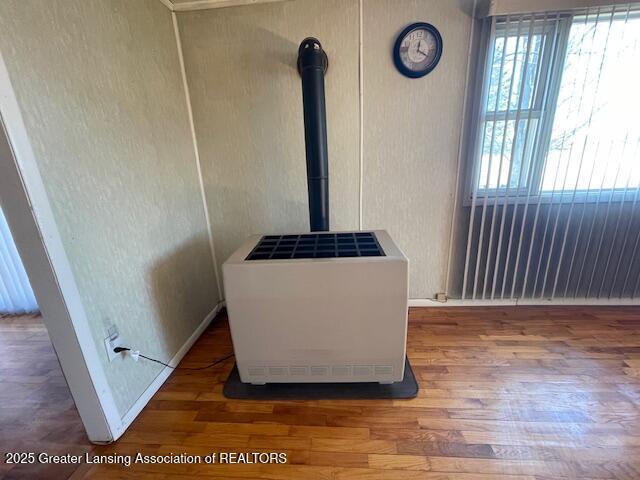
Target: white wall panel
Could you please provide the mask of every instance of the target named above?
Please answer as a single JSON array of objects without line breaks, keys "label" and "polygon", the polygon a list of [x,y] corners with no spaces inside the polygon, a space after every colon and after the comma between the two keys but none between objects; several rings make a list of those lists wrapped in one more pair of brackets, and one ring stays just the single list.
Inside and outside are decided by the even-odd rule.
[{"label": "white wall panel", "polygon": [[156,358],[170,360],[218,301],[203,205],[200,193],[175,40],[170,12],[157,0],[68,0],[64,2],[44,2],[37,0],[5,0],[0,3],[0,47],[10,75],[54,216],[83,302],[98,351],[104,352],[102,365],[121,414],[125,414],[163,367],[142,361],[133,366],[126,362],[108,363],[103,343],[109,323],[117,324],[124,342]]}]

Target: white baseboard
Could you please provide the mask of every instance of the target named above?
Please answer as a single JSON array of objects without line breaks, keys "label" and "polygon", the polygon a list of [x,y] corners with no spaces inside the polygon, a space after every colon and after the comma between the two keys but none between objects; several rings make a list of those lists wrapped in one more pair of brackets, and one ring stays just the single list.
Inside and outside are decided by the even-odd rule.
[{"label": "white baseboard", "polygon": [[433,307],[437,308],[458,307],[483,307],[506,306],[611,306],[640,306],[640,299],[621,298],[606,299],[587,299],[583,298],[571,299],[558,298],[553,300],[543,299],[496,299],[492,300],[488,299],[482,300],[483,299],[472,300],[450,299],[445,302],[440,302],[433,299],[409,299],[408,303],[409,307]]},{"label": "white baseboard", "polygon": [[[137,400],[128,412],[124,415],[120,429],[114,433],[114,441],[118,439],[126,430],[163,384],[173,371],[173,368],[165,367]],[[214,308],[203,320],[193,333],[168,363],[172,366],[177,366],[182,359],[195,343],[219,312],[224,306],[224,301],[220,301]]]}]

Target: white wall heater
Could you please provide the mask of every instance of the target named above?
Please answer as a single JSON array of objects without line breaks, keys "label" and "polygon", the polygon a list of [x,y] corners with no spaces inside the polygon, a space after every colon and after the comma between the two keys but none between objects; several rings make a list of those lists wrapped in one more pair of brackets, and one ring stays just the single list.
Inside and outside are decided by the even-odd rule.
[{"label": "white wall heater", "polygon": [[229,321],[239,374],[243,382],[252,384],[314,382],[369,382],[390,383],[403,380],[406,350],[408,295],[408,260],[384,230],[365,232],[334,232],[257,236],[249,238],[223,265],[224,282]]},{"label": "white wall heater", "polygon": [[280,383],[372,382],[389,383],[403,381],[406,349],[408,294],[408,260],[385,231],[355,232],[331,232],[329,225],[329,189],[324,75],[329,65],[327,56],[317,38],[308,37],[300,44],[297,63],[302,82],[310,224],[311,233],[257,236],[250,238],[222,265],[229,321],[239,375],[242,382],[255,384]]}]

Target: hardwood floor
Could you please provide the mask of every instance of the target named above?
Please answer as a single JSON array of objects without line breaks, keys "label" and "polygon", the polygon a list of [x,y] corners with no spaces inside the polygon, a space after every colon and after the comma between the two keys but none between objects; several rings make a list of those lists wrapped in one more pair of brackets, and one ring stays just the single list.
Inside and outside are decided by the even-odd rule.
[{"label": "hardwood floor", "polygon": [[[419,397],[412,400],[259,402],[226,400],[221,387],[234,361],[208,371],[176,371],[124,436],[114,445],[96,448],[95,453],[148,454],[187,453],[205,455],[211,452],[287,452],[287,464],[165,465],[134,465],[129,468],[104,465],[86,466],[78,472],[78,478],[187,478],[197,475],[221,478],[382,479],[540,479],[577,478],[640,479],[640,310],[631,308],[521,308],[413,309],[409,317],[408,354],[421,386]],[[228,328],[224,320],[211,327],[187,356],[183,365],[198,366],[231,352]]]},{"label": "hardwood floor", "polygon": [[[640,480],[640,308],[527,308],[411,309],[407,350],[421,387],[419,398],[410,400],[306,401],[259,402],[225,400],[221,389],[234,360],[205,371],[176,371],[117,444],[95,447],[92,454],[208,454],[212,452],[286,452],[287,464],[255,464],[179,465],[135,464],[128,468],[117,465],[81,465],[72,478],[188,479],[197,476],[217,478],[320,479],[529,479],[588,478]],[[228,328],[224,317],[207,330],[186,357],[183,366],[201,366],[232,351]],[[50,441],[63,439],[66,434],[60,429],[47,435]]]},{"label": "hardwood floor", "polygon": [[81,454],[92,449],[84,430],[44,325],[40,316],[26,316],[0,317],[0,404],[0,477],[8,479],[67,478],[77,467],[73,465],[10,465],[5,462],[5,452],[47,452],[53,454]]}]

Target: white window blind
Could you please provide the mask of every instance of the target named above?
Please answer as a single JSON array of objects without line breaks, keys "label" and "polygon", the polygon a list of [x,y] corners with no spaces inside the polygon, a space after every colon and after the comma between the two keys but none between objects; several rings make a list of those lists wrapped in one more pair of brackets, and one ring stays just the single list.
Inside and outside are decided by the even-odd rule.
[{"label": "white window blind", "polygon": [[[640,122],[637,117],[640,110],[640,10],[636,4],[596,8],[570,13],[553,12],[495,17],[487,21],[482,91],[476,100],[475,132],[465,204],[469,214],[469,223],[462,298],[570,297],[633,296],[637,294],[635,259],[632,255],[638,218],[636,206],[640,187]],[[611,251],[614,247],[623,248],[622,253]]]},{"label": "white window blind", "polygon": [[603,7],[630,3],[628,1],[614,0],[487,0],[478,0],[480,8],[479,13],[483,16],[494,16],[537,12],[554,11],[571,11],[581,9],[591,8],[600,6]]},{"label": "white window blind", "polygon": [[4,215],[0,208],[0,313],[7,313],[11,314],[37,311],[38,307],[26,273],[23,266]]}]

